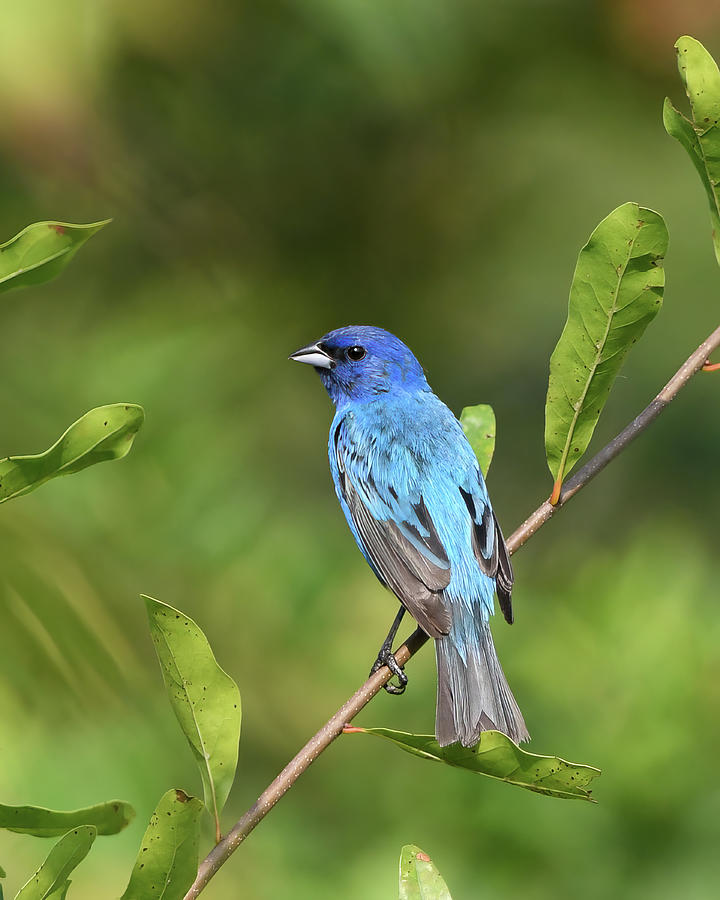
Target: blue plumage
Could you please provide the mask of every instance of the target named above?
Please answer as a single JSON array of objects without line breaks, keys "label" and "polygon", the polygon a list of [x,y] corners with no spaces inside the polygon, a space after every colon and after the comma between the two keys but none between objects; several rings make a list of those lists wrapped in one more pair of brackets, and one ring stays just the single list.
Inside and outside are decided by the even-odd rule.
[{"label": "blue plumage", "polygon": [[412,353],[396,336],[374,326],[352,326],[334,330],[315,343],[296,352],[291,358],[313,364],[336,407],[328,444],[330,465],[337,496],[357,544],[379,580],[391,590],[435,642],[438,671],[436,734],[442,745],[459,741],[467,747],[476,743],[482,730],[499,729],[516,741],[529,739],[525,724],[499,664],[488,625],[496,590],[506,619],[512,621],[510,599],[513,577],[505,545],[475,456],[456,417],[431,391],[422,368]]}]

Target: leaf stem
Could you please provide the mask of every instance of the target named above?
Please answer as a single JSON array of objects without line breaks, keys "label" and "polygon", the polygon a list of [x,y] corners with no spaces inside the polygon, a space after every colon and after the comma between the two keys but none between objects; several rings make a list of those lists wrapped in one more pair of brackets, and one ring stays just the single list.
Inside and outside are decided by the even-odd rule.
[{"label": "leaf stem", "polygon": [[554,483],[553,488],[551,495],[549,499],[550,504],[554,506],[558,504],[562,488],[562,472],[558,477]]},{"label": "leaf stem", "polygon": [[[342,733],[344,728],[373,698],[393,675],[387,667],[382,667],[369,678],[307,743],[244,814],[229,833],[214,847],[200,865],[196,879],[183,900],[195,900],[236,849],[325,749]],[[531,514],[506,542],[511,555],[525,544],[549,518],[590,481],[656,419],[694,375],[703,369],[711,353],[720,347],[720,325],[688,358],[653,400],[633,421],[568,480],[558,496],[556,506],[547,500]],[[398,664],[403,665],[430,639],[419,627],[395,653]]]}]

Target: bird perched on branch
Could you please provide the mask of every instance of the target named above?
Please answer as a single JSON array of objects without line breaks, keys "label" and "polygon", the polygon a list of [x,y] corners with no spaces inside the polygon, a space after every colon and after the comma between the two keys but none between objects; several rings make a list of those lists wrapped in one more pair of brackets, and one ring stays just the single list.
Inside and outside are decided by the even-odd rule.
[{"label": "bird perched on branch", "polygon": [[379,580],[395,594],[402,605],[372,670],[388,665],[401,684],[390,691],[401,694],[408,680],[392,653],[392,642],[405,609],[435,642],[438,679],[435,735],[442,746],[457,742],[467,747],[476,744],[483,730],[497,729],[517,742],[530,739],[525,723],[498,661],[489,626],[496,591],[505,620],[512,622],[511,594],[513,575],[507,549],[474,453],[453,413],[432,393],[420,364],[406,345],[384,329],[367,326],[350,326],[337,329],[291,355],[290,359],[313,365],[336,407],[328,441],[330,467],[338,499],[357,544]]}]

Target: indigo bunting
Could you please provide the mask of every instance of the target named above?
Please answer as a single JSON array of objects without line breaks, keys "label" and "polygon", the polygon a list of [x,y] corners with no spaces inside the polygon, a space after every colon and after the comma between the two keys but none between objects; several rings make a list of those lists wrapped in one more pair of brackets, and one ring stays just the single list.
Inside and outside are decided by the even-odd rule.
[{"label": "indigo bunting", "polygon": [[337,496],[355,541],[377,578],[397,596],[402,606],[372,670],[387,664],[400,679],[400,693],[408,680],[392,654],[392,642],[405,609],[435,642],[437,670],[436,737],[441,746],[459,742],[466,747],[476,744],[483,730],[498,729],[517,742],[530,739],[525,723],[498,661],[489,626],[496,592],[505,619],[511,623],[513,574],[507,549],[474,453],[452,411],[431,391],[422,368],[410,349],[392,334],[378,327],[350,326],[337,329],[291,355],[290,359],[313,365],[336,407],[328,444],[330,467]]}]

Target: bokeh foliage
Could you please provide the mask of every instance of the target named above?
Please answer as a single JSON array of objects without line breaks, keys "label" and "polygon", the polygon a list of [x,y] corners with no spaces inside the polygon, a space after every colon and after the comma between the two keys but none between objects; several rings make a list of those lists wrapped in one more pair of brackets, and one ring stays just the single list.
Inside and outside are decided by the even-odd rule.
[{"label": "bokeh foliage", "polygon": [[[242,692],[245,721],[239,782],[224,815],[239,814],[365,675],[394,610],[357,553],[332,493],[324,455],[330,409],[321,388],[283,362],[289,351],[339,324],[371,321],[407,339],[451,408],[492,402],[499,436],[488,484],[506,534],[549,492],[542,438],[548,356],[564,322],[568,286],[581,242],[608,210],[629,199],[662,211],[671,233],[665,308],[623,368],[589,451],[639,411],[717,319],[717,274],[698,177],[661,125],[660,98],[683,102],[671,46],[680,32],[692,32],[718,57],[720,34],[710,15],[699,28],[653,6],[653,30],[636,26],[630,3],[399,3],[278,0],[272,3],[31,1],[15,5],[0,34],[2,234],[50,214],[72,221],[115,218],[57,283],[3,299],[3,450],[39,449],[81,410],[128,398],[152,413],[126,461],[53,484],[2,509],[0,607],[1,794],[5,802],[69,808],[121,795],[139,812],[132,826],[111,839],[100,838],[72,880],[76,900],[121,895],[149,816],[170,782],[198,790],[192,756],[181,752],[137,594],[164,596],[197,619]],[[720,737],[716,538],[707,511],[719,507],[717,381],[700,376],[655,427],[516,555],[516,625],[494,624],[499,652],[537,743],[598,764],[604,771],[601,804],[558,804],[391,753],[379,742],[343,739],[303,778],[206,894],[234,899],[239,882],[252,898],[296,897],[365,899],[369,877],[387,897],[396,890],[394,848],[412,841],[430,852],[457,898],[477,896],[479,866],[488,896],[703,898],[720,877],[715,830],[720,808],[714,761]],[[373,700],[371,723],[420,733],[433,727],[434,661],[426,650],[412,663],[406,696]],[[9,894],[49,851],[45,842],[4,834],[0,851]]]}]

